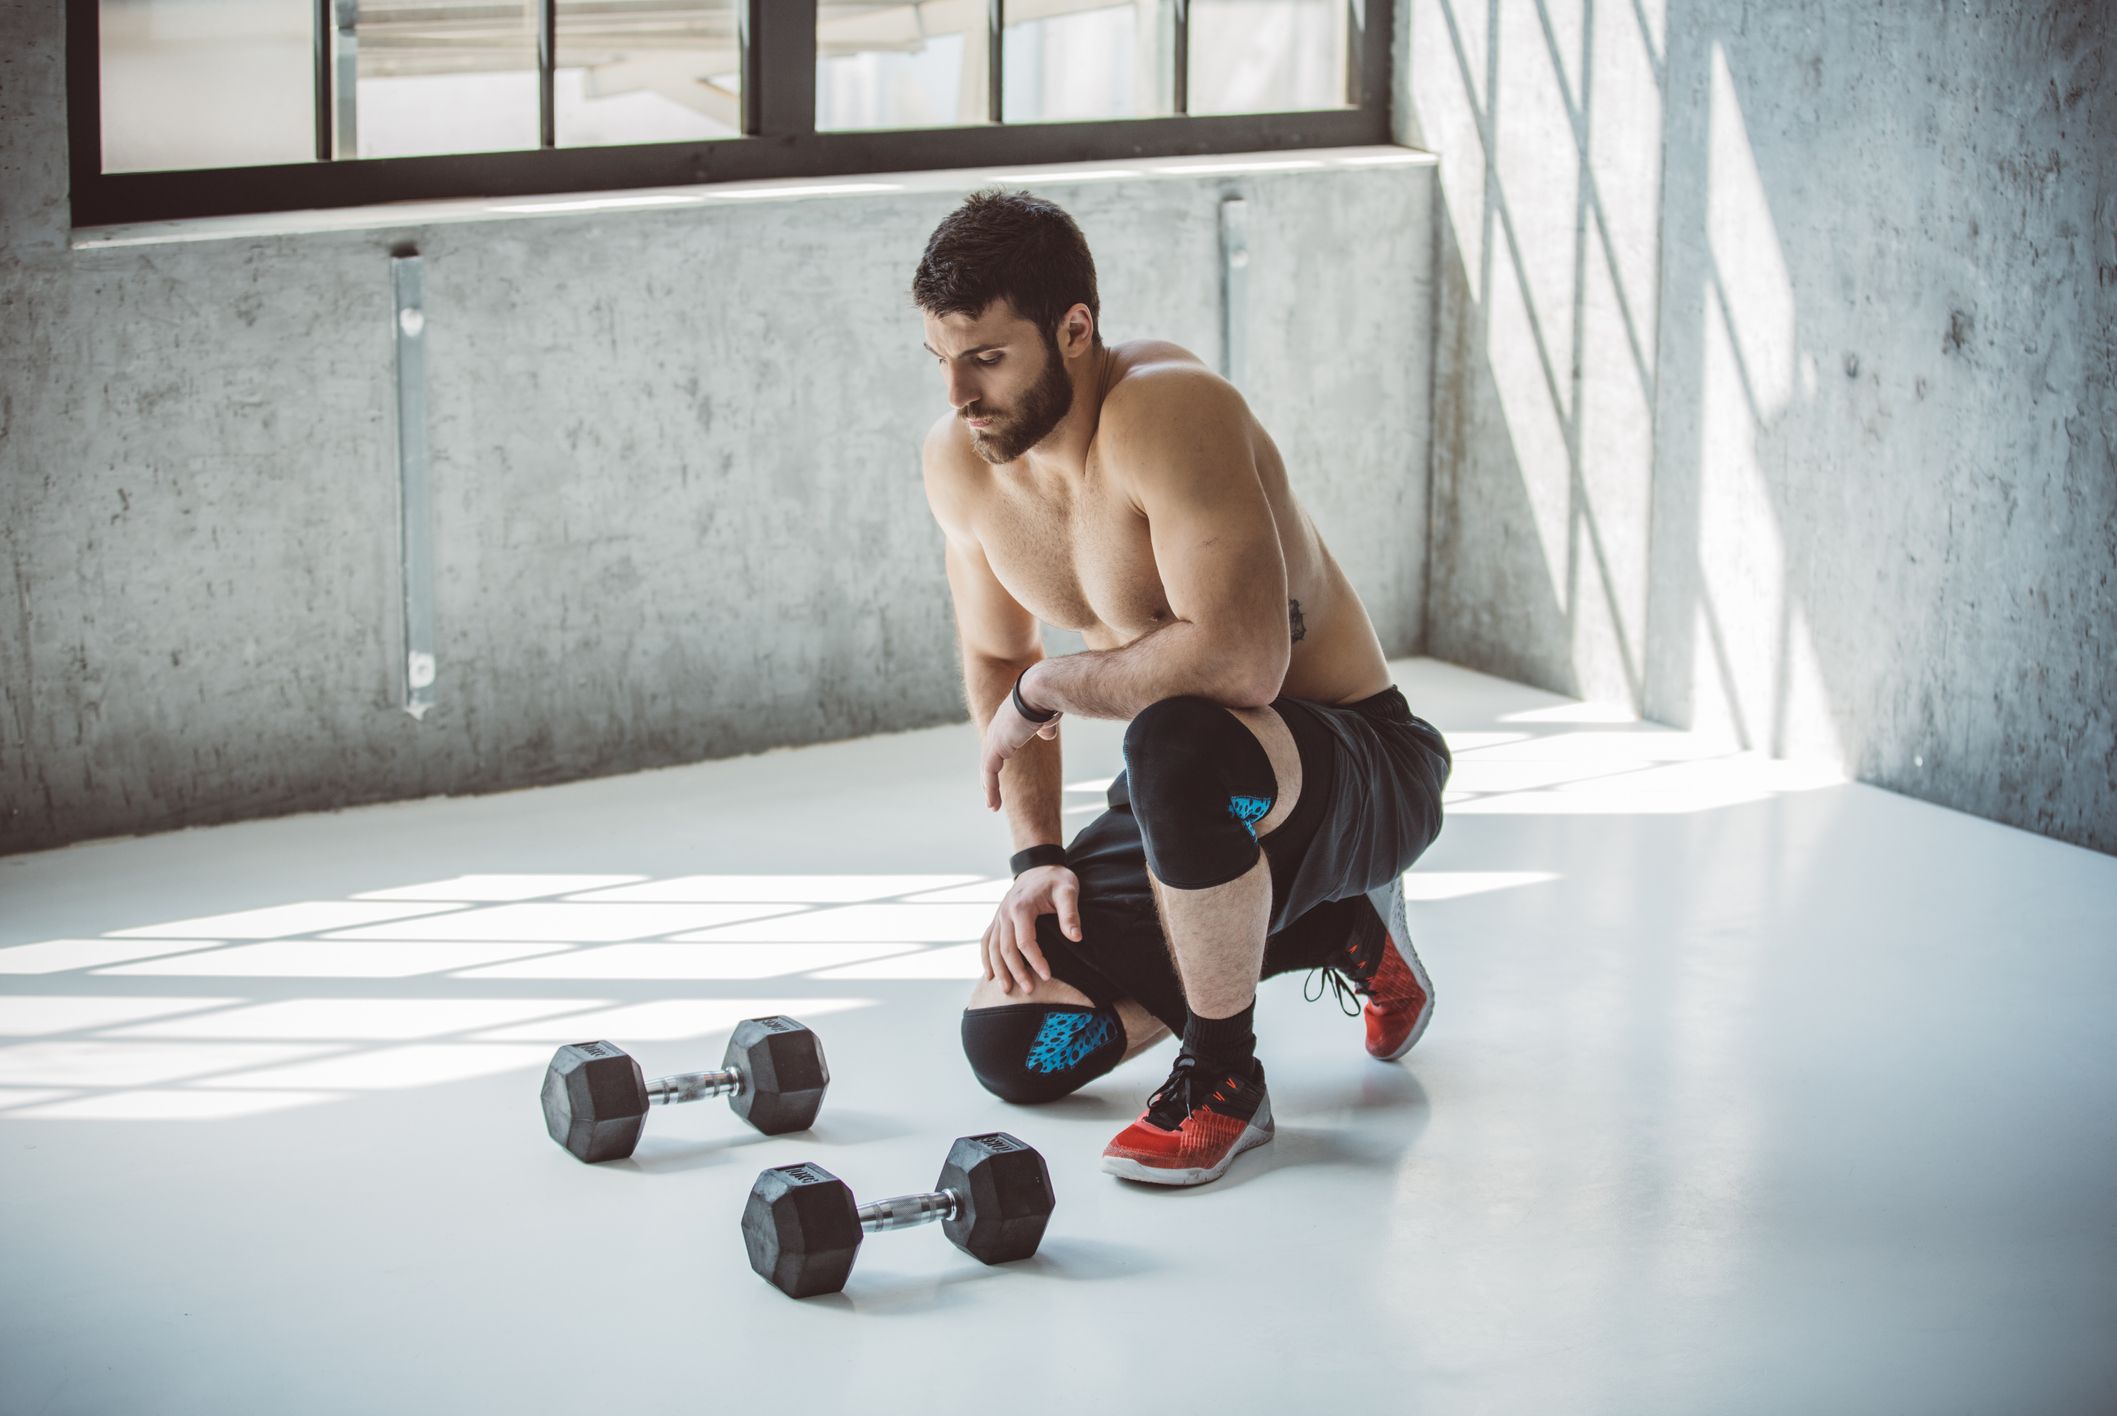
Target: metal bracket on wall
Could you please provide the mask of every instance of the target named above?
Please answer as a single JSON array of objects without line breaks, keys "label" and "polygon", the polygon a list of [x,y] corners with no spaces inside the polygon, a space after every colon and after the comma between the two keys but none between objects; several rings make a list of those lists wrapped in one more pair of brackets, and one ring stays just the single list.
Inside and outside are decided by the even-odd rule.
[{"label": "metal bracket on wall", "polygon": [[1239,388],[1244,385],[1247,336],[1247,270],[1248,262],[1246,202],[1240,195],[1223,198],[1219,208],[1219,226],[1222,263],[1221,280],[1222,326],[1221,368],[1224,376]]},{"label": "metal bracket on wall", "polygon": [[433,541],[431,523],[423,270],[420,257],[412,254],[393,257],[401,546],[404,619],[404,652],[403,707],[417,720],[435,705],[437,670],[433,624]]}]

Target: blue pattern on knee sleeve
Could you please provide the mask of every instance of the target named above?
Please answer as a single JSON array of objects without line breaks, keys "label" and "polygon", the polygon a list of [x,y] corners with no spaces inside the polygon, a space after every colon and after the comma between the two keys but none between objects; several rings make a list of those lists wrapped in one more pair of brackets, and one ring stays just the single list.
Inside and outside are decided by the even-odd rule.
[{"label": "blue pattern on knee sleeve", "polygon": [[1256,836],[1255,823],[1268,814],[1273,804],[1273,799],[1239,795],[1230,797],[1230,813],[1244,825],[1254,840]]},{"label": "blue pattern on knee sleeve", "polygon": [[1115,1033],[1111,1017],[1101,1012],[1046,1012],[1041,1029],[1032,1043],[1024,1064],[1029,1071],[1046,1074],[1069,1070],[1110,1040]]}]

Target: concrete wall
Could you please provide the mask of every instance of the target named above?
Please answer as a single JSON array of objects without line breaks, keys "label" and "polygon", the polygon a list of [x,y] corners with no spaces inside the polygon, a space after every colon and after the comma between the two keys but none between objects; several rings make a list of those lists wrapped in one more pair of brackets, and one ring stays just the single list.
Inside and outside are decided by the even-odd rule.
[{"label": "concrete wall", "polygon": [[1400,0],[1399,136],[1441,156],[1430,653],[1565,691],[1626,700],[1650,716],[1786,754],[1829,755],[1866,781],[2106,851],[2117,850],[2117,238],[2117,12],[2102,3],[1748,4],[1733,0]]},{"label": "concrete wall", "polygon": [[[61,20],[57,5],[0,11],[0,600],[0,850],[386,799],[497,790],[962,719],[961,684],[939,542],[920,489],[916,446],[943,399],[904,291],[927,233],[971,183],[885,194],[80,250],[68,248]],[[1324,169],[1050,186],[1095,246],[1110,337],[1172,337],[1212,359],[1220,343],[1217,203],[1230,191],[1249,197],[1252,295],[1248,385],[1320,527],[1363,595],[1391,654],[1422,648],[1431,286],[1430,166]],[[408,242],[426,259],[441,705],[418,723],[393,705],[400,650],[390,249]]]}]

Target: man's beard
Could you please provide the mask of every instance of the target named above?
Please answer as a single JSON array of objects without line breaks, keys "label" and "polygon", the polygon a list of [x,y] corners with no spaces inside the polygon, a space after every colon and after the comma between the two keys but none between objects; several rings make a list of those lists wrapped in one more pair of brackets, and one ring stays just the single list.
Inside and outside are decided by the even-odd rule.
[{"label": "man's beard", "polygon": [[995,420],[989,429],[971,429],[974,451],[993,465],[1014,461],[1047,437],[1069,412],[1073,395],[1072,385],[1054,341],[1047,341],[1045,367],[1035,383],[1023,396],[1016,411],[986,415],[967,410],[966,416],[991,416]]}]

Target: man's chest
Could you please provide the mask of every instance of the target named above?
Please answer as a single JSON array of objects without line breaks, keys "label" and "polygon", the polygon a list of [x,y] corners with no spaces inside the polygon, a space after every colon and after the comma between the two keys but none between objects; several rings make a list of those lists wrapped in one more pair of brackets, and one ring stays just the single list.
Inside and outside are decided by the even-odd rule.
[{"label": "man's chest", "polygon": [[1166,622],[1170,613],[1155,563],[1147,521],[1120,490],[1104,484],[1091,484],[1064,494],[1045,494],[1029,488],[1008,488],[990,497],[980,518],[979,537],[994,574],[1016,599],[1046,624],[1087,632],[1105,628],[1126,642]]}]

